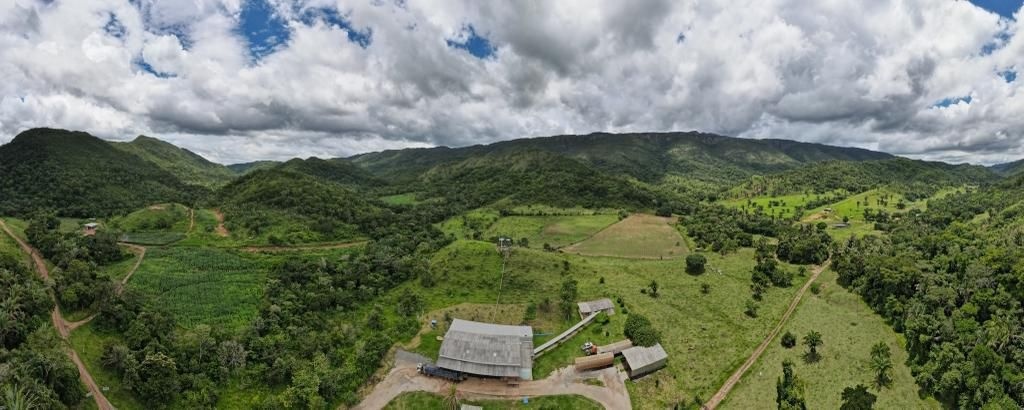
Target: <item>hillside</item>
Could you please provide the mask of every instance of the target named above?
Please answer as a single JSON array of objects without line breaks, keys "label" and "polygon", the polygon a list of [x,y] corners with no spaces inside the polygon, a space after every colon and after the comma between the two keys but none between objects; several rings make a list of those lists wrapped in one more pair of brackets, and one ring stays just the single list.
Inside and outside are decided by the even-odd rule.
[{"label": "hillside", "polygon": [[253,171],[264,169],[270,169],[282,163],[278,161],[274,161],[264,160],[262,161],[257,161],[227,165],[227,168],[234,172],[234,173],[243,175]]},{"label": "hillside", "polygon": [[1024,159],[1019,160],[995,165],[988,168],[998,174],[1006,176],[1011,176],[1016,175],[1024,171]]},{"label": "hillside", "polygon": [[735,138],[703,133],[690,132],[686,133],[663,133],[566,135],[550,137],[521,139],[454,149],[445,147],[386,151],[360,155],[349,159],[376,174],[392,180],[407,181],[440,164],[451,163],[491,153],[536,150],[552,152],[575,159],[601,171],[627,175],[646,182],[658,182],[670,174],[709,183],[728,184],[738,182],[752,175],[783,171],[813,162],[831,160],[857,161],[887,159],[893,155],[854,148],[847,148],[782,140],[758,140]]},{"label": "hillside", "polygon": [[[968,184],[976,184],[995,181],[998,176],[984,167],[971,165],[952,165],[944,163],[913,160],[902,158],[895,158],[886,160],[852,162],[854,161],[830,161],[815,163],[791,170],[768,176],[756,176],[730,190],[729,195],[738,198],[762,195],[780,195],[809,192],[822,193],[838,189],[854,192],[860,192],[882,185],[898,185],[908,190],[914,190],[916,186],[927,186],[934,191],[941,186],[954,186]],[[934,192],[922,192],[921,196],[928,197]]]},{"label": "hillside", "polygon": [[137,156],[158,166],[176,176],[185,183],[213,188],[222,186],[235,177],[235,173],[226,167],[209,161],[197,154],[158,139],[140,135],[134,140],[130,142],[119,142],[111,143],[114,147]]},{"label": "hillside", "polygon": [[475,157],[456,163],[438,166],[423,175],[421,182],[428,197],[442,197],[474,207],[504,199],[514,204],[542,204],[554,206],[653,208],[658,202],[658,195],[644,185],[598,171],[581,162],[546,151],[536,150],[524,150],[512,152],[496,152]]},{"label": "hillside", "polygon": [[90,217],[110,215],[130,211],[153,203],[170,202],[190,203],[203,194],[203,189],[183,183],[174,175],[156,165],[86,133],[44,128],[27,130],[15,137],[13,141],[0,147],[0,213],[6,215],[23,215],[39,210],[54,210],[64,216]]},{"label": "hillside", "polygon": [[326,160],[312,157],[307,159],[293,159],[277,166],[276,169],[301,173],[346,186],[351,188],[376,186],[385,184],[385,182],[364,169],[352,164],[347,161],[338,159]]}]

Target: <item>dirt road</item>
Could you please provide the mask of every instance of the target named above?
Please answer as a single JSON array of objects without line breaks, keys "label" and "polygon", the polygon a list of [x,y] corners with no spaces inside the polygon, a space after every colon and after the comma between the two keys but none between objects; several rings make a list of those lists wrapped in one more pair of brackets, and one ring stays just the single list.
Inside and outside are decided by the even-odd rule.
[{"label": "dirt road", "polygon": [[[100,410],[115,410],[114,406],[110,403],[99,388],[76,352],[67,343],[67,339],[70,331],[66,325],[66,323],[57,306],[55,297],[51,292],[51,299],[53,299],[55,306],[51,313],[51,318],[55,328],[65,342],[65,349],[69,357],[74,363],[78,369],[81,380],[91,394]],[[15,235],[1,219],[0,226],[6,234],[16,241],[23,250],[31,256],[34,265],[39,275],[45,279],[49,279],[49,272],[45,263],[37,250],[34,249]]]},{"label": "dirt road", "polygon": [[[116,292],[119,295],[123,293],[128,282],[137,270],[143,261],[146,253],[146,247],[131,244],[121,243],[121,245],[131,248],[137,253],[137,260],[131,269],[117,285]],[[69,322],[62,318],[64,328],[69,333],[82,326],[92,321],[98,314],[93,314],[85,318],[76,322]]]},{"label": "dirt road", "polygon": [[187,233],[191,233],[193,231],[195,223],[195,212],[193,208],[189,208],[190,216],[190,223],[188,228]]},{"label": "dirt road", "polygon": [[[474,378],[455,385],[460,397],[473,400],[504,399],[557,395],[579,395],[595,401],[608,410],[631,409],[631,403],[624,382],[627,376],[615,368],[610,368],[578,374],[570,366],[557,371],[546,379],[522,382],[517,386],[511,386],[500,380]],[[396,366],[373,390],[362,402],[353,408],[359,410],[380,410],[401,394],[406,392],[423,391],[444,395],[449,389],[450,383],[441,379],[423,376],[416,372],[415,363],[405,363],[396,360]],[[581,380],[595,378],[601,380],[604,386],[599,386],[584,384]]]},{"label": "dirt road", "polygon": [[815,268],[811,276],[798,292],[777,325],[773,330],[763,341],[739,369],[734,372],[725,383],[703,407],[703,409],[712,410],[716,408],[727,396],[733,387],[740,381],[742,377],[757,360],[783,328],[791,315],[798,306],[803,296],[807,290],[818,277],[822,271],[827,268],[830,262],[826,261],[825,263]]},{"label": "dirt road", "polygon": [[228,237],[230,234],[224,224],[225,218],[224,214],[218,209],[214,210],[217,222],[217,226],[215,230],[218,236],[223,237]]}]

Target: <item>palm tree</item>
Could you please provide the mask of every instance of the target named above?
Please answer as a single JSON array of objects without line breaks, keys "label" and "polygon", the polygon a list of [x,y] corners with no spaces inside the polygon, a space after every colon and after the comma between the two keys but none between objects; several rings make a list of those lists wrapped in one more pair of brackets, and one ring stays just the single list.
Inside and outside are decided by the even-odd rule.
[{"label": "palm tree", "polygon": [[891,352],[889,347],[883,342],[878,342],[871,348],[871,358],[870,365],[876,376],[876,383],[879,387],[888,386],[891,381],[890,373],[893,367],[891,359]]},{"label": "palm tree", "polygon": [[1,407],[7,410],[30,410],[39,408],[39,406],[34,395],[23,387],[17,388],[13,385],[8,385],[4,387],[3,396],[3,406],[0,406]]},{"label": "palm tree", "polygon": [[803,341],[809,350],[807,354],[807,359],[812,362],[818,360],[819,356],[817,351],[817,347],[823,345],[822,337],[820,333],[812,330],[808,334],[804,336]]}]

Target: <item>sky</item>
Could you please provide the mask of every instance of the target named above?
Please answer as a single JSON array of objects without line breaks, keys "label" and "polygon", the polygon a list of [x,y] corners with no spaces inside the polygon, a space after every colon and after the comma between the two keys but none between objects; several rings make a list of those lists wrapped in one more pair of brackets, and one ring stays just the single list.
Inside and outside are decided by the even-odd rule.
[{"label": "sky", "polygon": [[1024,63],[1023,0],[686,0],[580,1],[249,0],[0,0],[0,144],[29,128],[46,126],[86,131],[109,140],[129,140],[140,134],[161,138],[222,163],[315,156],[342,157],[364,152],[411,147],[462,146],[524,137],[601,132],[699,131],[746,138],[779,138],[871,149],[919,159],[991,164],[1024,158]]}]

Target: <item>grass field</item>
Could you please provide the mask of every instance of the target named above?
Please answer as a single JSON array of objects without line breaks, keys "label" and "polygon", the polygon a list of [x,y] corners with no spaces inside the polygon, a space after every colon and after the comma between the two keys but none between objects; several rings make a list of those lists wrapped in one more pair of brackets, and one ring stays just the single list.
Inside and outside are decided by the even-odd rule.
[{"label": "grass field", "polygon": [[[843,200],[832,204],[823,206],[807,211],[802,221],[811,223],[824,222],[830,225],[828,231],[834,238],[847,238],[852,235],[861,236],[869,234],[880,234],[880,232],[874,229],[874,223],[864,220],[865,209],[884,210],[891,213],[896,212],[903,212],[913,209],[923,209],[926,205],[927,201],[912,202],[903,200],[903,196],[895,191],[887,188],[878,188],[855,195],[850,196]],[[849,227],[843,228],[832,227],[835,224],[843,222],[844,217],[848,218]],[[905,207],[901,210],[898,205],[902,201]],[[943,191],[939,192],[943,195],[949,195]]]},{"label": "grass field", "polygon": [[489,227],[484,233],[484,238],[495,236],[507,236],[519,241],[522,237],[527,239],[531,248],[542,248],[545,243],[555,248],[567,246],[583,240],[618,221],[617,215],[611,214],[599,214],[590,216],[512,216],[500,218]]},{"label": "grass field", "polygon": [[4,217],[3,219],[5,223],[12,232],[18,237],[23,240],[28,240],[25,234],[25,230],[28,226],[28,221],[22,219],[11,217]]},{"label": "grass field", "polygon": [[265,264],[231,251],[212,248],[197,248],[175,247],[171,248],[151,248],[129,285],[152,296],[152,302],[170,310],[182,326],[190,327],[200,324],[213,324],[237,331],[255,318],[262,295],[266,274]]},{"label": "grass field", "polygon": [[[460,400],[459,403],[479,406],[489,410],[518,409],[563,409],[586,410],[592,409],[597,410],[602,408],[599,404],[580,396],[544,396],[529,399],[529,403],[525,404],[520,400],[505,401],[501,400]],[[384,408],[388,410],[441,410],[451,408],[446,405],[443,397],[435,394],[423,392],[414,392],[412,393],[405,393],[399,396]]]},{"label": "grass field", "polygon": [[759,209],[765,214],[782,218],[789,218],[793,216],[796,207],[803,207],[808,201],[832,197],[840,198],[849,194],[843,190],[837,190],[823,194],[795,194],[779,196],[765,196],[750,198],[723,200],[720,203],[726,206],[753,211]]},{"label": "grass field", "polygon": [[886,343],[892,351],[893,381],[890,387],[881,389],[871,388],[872,393],[879,396],[874,408],[883,409],[938,409],[942,407],[933,399],[918,398],[918,388],[906,364],[907,355],[900,335],[896,333],[856,295],[845,290],[835,282],[836,274],[829,270],[822,273],[818,280],[823,286],[820,295],[807,294],[785,328],[800,338],[811,330],[821,332],[824,345],[819,349],[823,359],[810,365],[800,359],[806,348],[800,345],[791,349],[782,348],[777,338],[760,359],[737,385],[721,409],[775,409],[776,381],[782,376],[781,364],[786,358],[794,361],[796,375],[804,381],[807,407],[811,409],[835,409],[841,406],[841,390],[862,383],[872,387],[873,374],[869,366],[871,346],[879,341]]},{"label": "grass field", "polygon": [[605,256],[648,259],[675,258],[685,255],[687,250],[684,239],[672,225],[673,219],[642,214],[635,214],[595,234],[584,241],[563,249],[567,253],[592,256]]},{"label": "grass field", "polygon": [[9,257],[15,260],[21,261],[28,267],[31,263],[28,255],[22,251],[22,250],[15,240],[9,237],[6,233],[0,232],[0,257],[4,258]]},{"label": "grass field", "polygon": [[[557,311],[559,289],[563,280],[569,278],[578,280],[579,300],[622,297],[628,310],[648,316],[662,335],[663,345],[670,356],[667,369],[639,381],[627,383],[635,407],[643,409],[664,408],[700,395],[706,398],[743,362],[775,324],[796,291],[796,286],[784,289],[772,288],[766,293],[756,319],[743,314],[745,302],[749,299],[750,273],[754,263],[753,250],[747,248],[724,257],[708,253],[708,273],[697,277],[684,273],[683,262],[678,260],[646,260],[600,257],[587,257],[517,248],[513,251],[504,279],[500,279],[501,258],[490,243],[474,241],[457,241],[439,252],[432,261],[432,269],[439,283],[435,287],[424,289],[417,284],[406,284],[391,293],[395,294],[408,287],[423,296],[429,312],[460,302],[494,304],[498,296],[501,281],[501,304],[538,304],[538,315],[544,314],[540,307],[547,298],[553,311]],[[582,334],[542,356],[538,364],[540,370],[570,365],[583,339],[589,336],[598,341],[602,341],[589,326]],[[574,310],[569,320],[557,320],[535,327],[535,333],[557,334],[579,319]],[[608,340],[621,338],[624,312],[619,311],[608,326]],[[640,292],[654,279],[659,283],[660,297],[654,298]],[[711,285],[709,294],[701,294],[702,283]],[[794,281],[798,283],[806,279],[798,276]]]},{"label": "grass field", "polygon": [[87,324],[72,332],[69,339],[71,345],[79,355],[97,384],[101,389],[105,389],[104,394],[118,409],[125,410],[146,409],[144,405],[136,400],[130,391],[123,387],[121,378],[115,373],[104,368],[100,364],[104,347],[108,344],[120,341],[121,337],[115,334],[109,334],[97,331],[93,324]]},{"label": "grass field", "polygon": [[109,228],[127,232],[176,232],[183,233],[187,232],[190,220],[188,207],[180,204],[159,204],[144,208],[123,216],[110,219],[107,224]]}]

